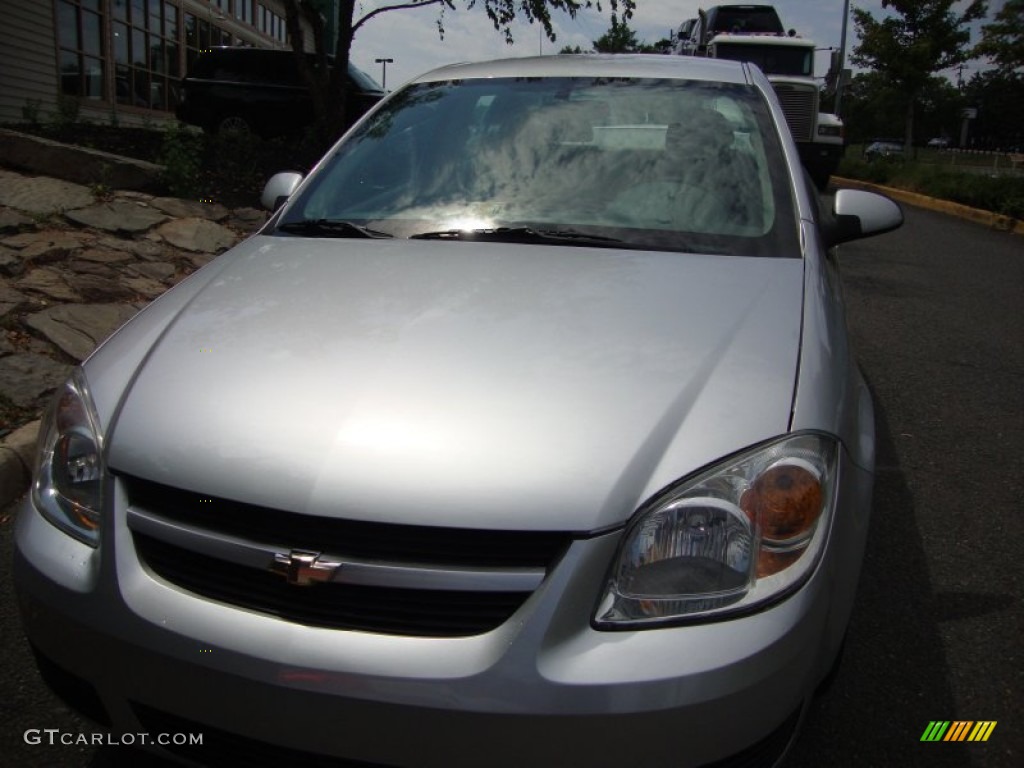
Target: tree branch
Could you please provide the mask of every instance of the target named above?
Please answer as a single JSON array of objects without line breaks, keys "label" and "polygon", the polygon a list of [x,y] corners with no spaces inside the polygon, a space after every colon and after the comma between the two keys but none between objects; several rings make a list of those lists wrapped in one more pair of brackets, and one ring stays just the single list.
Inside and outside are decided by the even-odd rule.
[{"label": "tree branch", "polygon": [[368,13],[353,24],[352,29],[353,34],[365,23],[375,16],[388,11],[403,9],[408,9],[440,4],[451,5],[447,0],[412,0],[409,2],[378,8]]}]

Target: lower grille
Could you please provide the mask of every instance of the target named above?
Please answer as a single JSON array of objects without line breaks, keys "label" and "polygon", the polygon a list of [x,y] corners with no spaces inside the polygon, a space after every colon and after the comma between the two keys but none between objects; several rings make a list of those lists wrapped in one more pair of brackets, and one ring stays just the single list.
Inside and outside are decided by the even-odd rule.
[{"label": "lower grille", "polygon": [[277,575],[187,550],[135,532],[133,538],[139,559],[155,574],[166,581],[203,597],[304,625],[390,634],[436,637],[454,637],[481,634],[494,629],[508,619],[529,596],[529,592],[482,592],[405,589],[346,584],[325,583],[302,587],[290,585]]},{"label": "lower grille", "polygon": [[786,752],[795,735],[800,722],[801,708],[796,708],[778,728],[759,742],[742,751],[722,760],[704,766],[701,768],[771,768],[777,765],[780,759]]},{"label": "lower grille", "polygon": [[256,740],[163,712],[153,708],[132,702],[132,710],[147,733],[180,734],[202,734],[202,745],[167,745],[164,749],[188,761],[213,768],[280,768],[284,766],[300,766],[304,768],[388,768],[384,764],[347,760],[283,747]]},{"label": "lower grille", "polygon": [[[300,766],[304,768],[390,768],[384,764],[349,760],[282,747],[219,729],[133,702],[132,710],[145,731],[152,733],[180,734],[202,733],[202,745],[168,745],[165,749],[189,761],[213,768],[234,768],[239,765],[248,768],[279,768],[283,766]],[[758,743],[725,759],[706,765],[701,768],[773,768],[785,753],[795,734],[800,721],[800,710],[798,707],[774,732]]]},{"label": "lower grille", "polygon": [[40,674],[46,684],[54,694],[75,711],[103,726],[110,727],[112,722],[95,688],[87,681],[67,671],[54,662],[33,644],[31,648]]}]

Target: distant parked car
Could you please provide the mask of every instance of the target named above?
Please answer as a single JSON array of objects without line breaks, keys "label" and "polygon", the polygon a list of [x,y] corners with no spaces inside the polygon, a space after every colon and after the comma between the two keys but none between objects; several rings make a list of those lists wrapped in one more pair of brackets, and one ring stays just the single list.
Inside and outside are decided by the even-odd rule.
[{"label": "distant parked car", "polygon": [[902,144],[895,141],[881,140],[869,143],[862,154],[866,160],[887,160],[902,159],[904,153],[904,149]]},{"label": "distant parked car", "polygon": [[[179,102],[175,110],[178,119],[213,133],[229,130],[251,132],[267,137],[294,132],[312,124],[315,117],[311,95],[300,74],[295,54],[292,50],[218,47],[206,51],[198,57],[181,83]],[[350,63],[348,69],[347,118],[354,122],[386,95],[384,89],[369,76]],[[316,61],[309,53],[311,65]]]},{"label": "distant parked car", "polygon": [[950,144],[950,140],[945,137],[935,137],[927,142],[927,147],[938,148],[942,149],[947,148]]}]

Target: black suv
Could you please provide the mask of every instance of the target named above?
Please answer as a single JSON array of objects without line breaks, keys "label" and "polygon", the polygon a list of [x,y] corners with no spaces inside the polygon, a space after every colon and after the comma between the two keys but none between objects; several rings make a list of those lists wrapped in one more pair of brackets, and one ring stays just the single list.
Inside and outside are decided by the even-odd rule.
[{"label": "black suv", "polygon": [[[314,110],[308,88],[301,78],[295,54],[292,50],[231,47],[211,48],[198,56],[182,81],[176,115],[182,122],[199,126],[211,133],[228,130],[250,131],[265,137],[295,132],[314,123]],[[385,95],[385,90],[369,76],[349,63],[346,114],[349,121],[353,123]],[[314,54],[306,54],[314,67]]]}]

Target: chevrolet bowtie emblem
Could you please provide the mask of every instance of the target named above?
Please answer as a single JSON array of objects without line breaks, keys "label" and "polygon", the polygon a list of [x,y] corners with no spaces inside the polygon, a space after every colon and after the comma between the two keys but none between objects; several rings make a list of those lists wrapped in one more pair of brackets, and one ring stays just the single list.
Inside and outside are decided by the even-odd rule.
[{"label": "chevrolet bowtie emblem", "polygon": [[321,553],[301,550],[293,550],[288,553],[276,553],[273,562],[269,568],[272,572],[285,577],[289,584],[301,586],[309,586],[315,583],[329,582],[342,567],[342,562],[322,559]]}]

